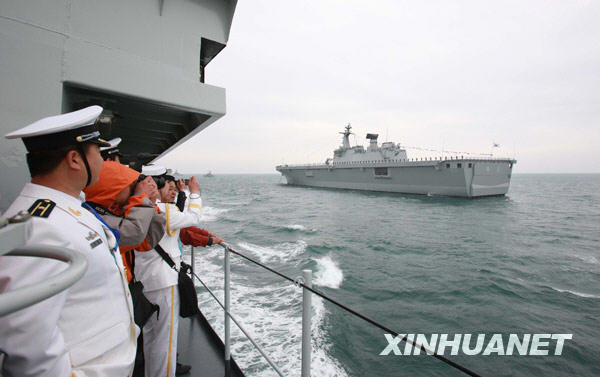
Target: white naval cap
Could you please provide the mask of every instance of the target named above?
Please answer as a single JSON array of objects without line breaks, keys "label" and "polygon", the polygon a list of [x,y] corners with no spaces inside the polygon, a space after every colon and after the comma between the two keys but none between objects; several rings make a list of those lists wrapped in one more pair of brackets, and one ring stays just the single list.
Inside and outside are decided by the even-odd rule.
[{"label": "white naval cap", "polygon": [[69,145],[76,145],[86,142],[92,142],[97,144],[102,147],[110,146],[107,142],[99,137],[100,135],[96,122],[103,110],[102,107],[94,105],[83,109],[68,113],[44,118],[20,129],[12,132],[4,136],[8,139],[22,138],[27,150],[30,152],[53,149]]},{"label": "white naval cap", "polygon": [[149,165],[144,165],[142,168],[142,174],[148,176],[160,176],[165,174],[167,170],[165,167],[158,165],[151,164]]},{"label": "white naval cap", "polygon": [[118,137],[107,141],[111,145],[109,146],[100,148],[100,149],[103,159],[106,159],[112,156],[117,155],[121,157],[122,157],[122,155],[118,147],[122,140],[122,139]]},{"label": "white naval cap", "polygon": [[122,139],[120,137],[114,138],[106,142],[110,145],[100,148],[101,151],[109,150],[115,148],[117,148],[120,143],[121,143]]}]

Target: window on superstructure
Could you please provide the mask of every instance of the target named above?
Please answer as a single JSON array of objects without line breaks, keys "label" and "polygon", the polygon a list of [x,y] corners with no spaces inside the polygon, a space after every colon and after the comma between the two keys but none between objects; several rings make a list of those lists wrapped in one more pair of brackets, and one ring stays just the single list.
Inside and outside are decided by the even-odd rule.
[{"label": "window on superstructure", "polygon": [[472,168],[472,163],[468,163],[468,168]]},{"label": "window on superstructure", "polygon": [[448,163],[446,163],[446,168],[450,168],[450,164]]},{"label": "window on superstructure", "polygon": [[462,166],[462,164],[461,163],[457,163],[457,168],[461,168]]},{"label": "window on superstructure", "polygon": [[388,168],[386,167],[377,167],[379,168],[374,168],[374,175],[377,176],[388,176]]}]

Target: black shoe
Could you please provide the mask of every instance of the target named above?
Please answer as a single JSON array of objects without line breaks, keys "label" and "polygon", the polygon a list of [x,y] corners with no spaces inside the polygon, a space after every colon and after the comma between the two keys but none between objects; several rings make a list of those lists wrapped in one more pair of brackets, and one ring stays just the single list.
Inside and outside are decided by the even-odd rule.
[{"label": "black shoe", "polygon": [[191,366],[189,365],[182,364],[177,362],[176,364],[176,368],[175,375],[178,376],[188,374],[191,369]]}]

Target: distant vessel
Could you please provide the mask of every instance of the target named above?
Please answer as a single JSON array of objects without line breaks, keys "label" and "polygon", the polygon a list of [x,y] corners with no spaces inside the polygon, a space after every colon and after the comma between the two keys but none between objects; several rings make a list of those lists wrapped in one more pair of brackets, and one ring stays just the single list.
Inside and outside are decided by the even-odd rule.
[{"label": "distant vessel", "polygon": [[276,170],[286,177],[287,184],[305,186],[419,194],[464,197],[475,197],[504,195],[508,192],[513,165],[517,160],[505,158],[465,158],[461,157],[408,158],[405,150],[398,144],[391,142],[385,142],[378,146],[378,134],[367,134],[366,138],[370,140],[370,146],[365,150],[363,146],[350,146],[351,125],[347,125],[343,134],[342,146],[334,151],[334,158],[328,158],[323,164],[283,165],[276,166]]},{"label": "distant vessel", "polygon": [[214,177],[214,176],[210,170],[208,173],[204,174],[204,177]]}]

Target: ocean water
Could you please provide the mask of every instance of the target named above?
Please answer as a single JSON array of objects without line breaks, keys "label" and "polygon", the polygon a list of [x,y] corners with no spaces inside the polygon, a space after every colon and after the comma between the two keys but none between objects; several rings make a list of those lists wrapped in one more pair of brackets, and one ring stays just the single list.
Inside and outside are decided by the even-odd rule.
[{"label": "ocean water", "polygon": [[[285,186],[279,175],[224,175],[201,179],[205,227],[221,236],[235,249],[290,276],[299,277],[303,269],[312,269],[314,287],[400,333],[495,334],[572,333],[560,356],[449,356],[445,356],[485,376],[600,376],[600,175],[513,175],[508,196],[478,199],[447,198]],[[319,298],[313,296],[312,346],[312,377],[339,376],[457,376],[464,375],[431,356],[379,356],[387,344],[382,331]],[[300,374],[301,289],[232,254],[232,312],[285,373],[290,376]],[[196,248],[198,274],[221,298],[223,294],[223,248]],[[232,322],[233,356],[249,376],[276,376]],[[200,306],[219,334],[223,333],[223,313],[204,289],[199,289]]]}]

